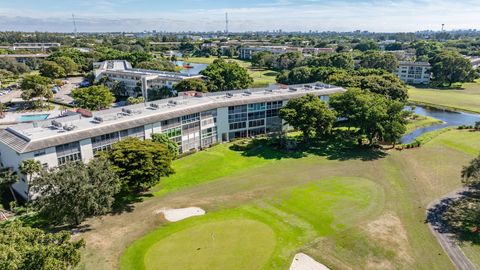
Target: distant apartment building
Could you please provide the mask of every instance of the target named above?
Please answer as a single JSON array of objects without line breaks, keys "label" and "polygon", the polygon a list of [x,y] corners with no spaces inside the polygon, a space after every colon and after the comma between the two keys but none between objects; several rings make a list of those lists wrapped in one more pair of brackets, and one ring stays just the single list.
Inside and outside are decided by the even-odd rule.
[{"label": "distant apartment building", "polygon": [[480,57],[467,57],[467,58],[471,63],[473,68],[475,69],[480,67]]},{"label": "distant apartment building", "polygon": [[[143,139],[150,139],[152,134],[161,133],[178,143],[180,153],[206,148],[216,143],[229,141],[237,138],[250,137],[288,128],[279,116],[279,110],[291,99],[311,94],[327,101],[329,95],[345,92],[344,88],[318,83],[291,86],[276,85],[265,88],[240,90],[193,95],[188,95],[151,102],[94,112],[88,116],[77,115],[9,126],[5,129],[0,129],[0,166],[18,171],[19,164],[24,160],[31,159],[38,161],[46,168],[61,166],[68,162],[82,161],[87,162],[92,159],[97,152],[107,150],[115,143],[129,137]],[[20,181],[13,185],[14,190],[24,198],[28,197],[28,182],[25,175],[20,174]]]},{"label": "distant apartment building", "polygon": [[258,52],[267,51],[273,54],[282,54],[290,52],[299,52],[305,55],[311,55],[321,53],[331,53],[335,51],[333,48],[325,48],[303,47],[279,46],[260,46],[256,47],[241,47],[239,50],[239,57],[242,59],[252,59],[253,54]]},{"label": "distant apartment building", "polygon": [[430,71],[431,65],[427,62],[413,62],[401,61],[395,73],[401,80],[408,84],[430,84],[431,75]]},{"label": "distant apartment building", "polygon": [[115,83],[123,83],[125,87],[125,93],[122,95],[135,97],[141,95],[148,99],[148,89],[168,87],[166,88],[172,88],[177,83],[183,80],[198,78],[203,77],[200,75],[191,75],[173,72],[139,69],[132,68],[132,66],[128,61],[122,60],[109,60],[102,62],[94,63],[94,69],[95,81],[98,81],[103,78],[107,78],[106,83],[108,87],[113,87]]},{"label": "distant apartment building", "polygon": [[62,45],[59,43],[14,43],[12,47],[13,50],[31,50],[44,51],[50,48],[55,47],[59,47]]}]

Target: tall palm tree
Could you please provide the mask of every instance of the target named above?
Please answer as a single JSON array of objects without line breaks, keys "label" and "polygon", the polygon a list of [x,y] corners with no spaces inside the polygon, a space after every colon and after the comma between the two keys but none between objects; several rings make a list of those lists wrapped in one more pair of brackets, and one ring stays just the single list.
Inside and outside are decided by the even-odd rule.
[{"label": "tall palm tree", "polygon": [[42,171],[42,166],[40,162],[36,160],[30,159],[21,162],[19,169],[21,173],[26,175],[27,177],[27,200],[29,200],[30,194],[30,186],[33,175]]},{"label": "tall palm tree", "polygon": [[1,169],[0,170],[0,186],[8,186],[13,197],[16,203],[17,201],[17,199],[14,191],[13,190],[12,185],[18,181],[18,176],[15,171],[14,171],[9,168],[3,168]]}]

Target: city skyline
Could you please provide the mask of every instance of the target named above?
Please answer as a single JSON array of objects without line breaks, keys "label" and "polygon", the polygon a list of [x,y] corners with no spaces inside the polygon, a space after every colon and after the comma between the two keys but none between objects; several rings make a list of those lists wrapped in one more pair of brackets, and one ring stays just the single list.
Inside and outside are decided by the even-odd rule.
[{"label": "city skyline", "polygon": [[28,31],[73,32],[72,13],[76,16],[78,32],[138,32],[149,30],[176,32],[187,31],[223,31],[225,27],[225,13],[228,12],[230,21],[229,28],[231,32],[260,31],[279,29],[286,31],[345,31],[364,30],[376,32],[407,32],[423,30],[440,30],[443,23],[446,30],[459,29],[480,29],[480,22],[477,17],[480,12],[480,7],[472,0],[453,1],[415,0],[387,1],[365,0],[358,1],[346,0],[341,1],[323,0],[300,0],[256,1],[248,0],[237,2],[206,0],[181,0],[173,2],[161,3],[164,1],[137,0],[65,1],[60,2],[51,0],[38,1],[28,0],[10,1],[0,0],[0,31]]}]

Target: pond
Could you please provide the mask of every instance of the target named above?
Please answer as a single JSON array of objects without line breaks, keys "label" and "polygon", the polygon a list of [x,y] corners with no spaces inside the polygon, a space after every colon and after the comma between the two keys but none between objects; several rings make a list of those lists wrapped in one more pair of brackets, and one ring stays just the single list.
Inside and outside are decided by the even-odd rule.
[{"label": "pond", "polygon": [[[185,61],[177,61],[174,63],[178,66],[183,67],[183,68],[180,72],[180,73],[190,75],[197,75],[202,71],[208,67],[208,64],[193,63]],[[184,65],[187,65],[191,68],[185,68]]]},{"label": "pond", "polygon": [[[401,138],[401,143],[407,144],[413,142],[416,138],[425,133],[447,127],[465,125],[474,125],[476,121],[480,121],[480,114],[475,114],[460,112],[451,111],[439,109],[420,106],[416,106],[414,112],[419,115],[427,116],[435,118],[443,121],[444,123],[431,126],[427,127],[420,128],[406,135]],[[407,107],[408,111],[412,108]]]}]

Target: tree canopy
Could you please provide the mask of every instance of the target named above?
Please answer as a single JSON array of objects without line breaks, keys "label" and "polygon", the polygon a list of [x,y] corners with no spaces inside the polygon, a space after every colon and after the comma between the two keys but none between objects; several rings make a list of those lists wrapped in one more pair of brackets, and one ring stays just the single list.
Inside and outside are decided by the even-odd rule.
[{"label": "tree canopy", "polygon": [[14,221],[4,224],[0,229],[0,269],[7,270],[37,269],[46,270],[66,270],[71,269],[79,263],[81,258],[81,249],[84,245],[84,240],[72,241],[70,236],[70,232],[64,231],[57,233],[47,233],[39,229],[23,226],[20,221]]},{"label": "tree canopy", "polygon": [[166,71],[170,71],[172,72],[176,70],[176,66],[172,62],[165,60],[153,60],[149,61],[145,61],[139,62],[136,66],[136,68],[145,69],[155,70]]},{"label": "tree canopy", "polygon": [[361,57],[360,66],[366,68],[379,69],[383,69],[387,71],[392,72],[396,70],[399,64],[397,59],[394,54],[390,53],[384,53],[377,51],[366,51]]},{"label": "tree canopy", "polygon": [[51,61],[44,61],[40,67],[40,74],[45,77],[47,77],[53,79],[65,77],[67,74],[64,68],[55,62]]},{"label": "tree canopy", "polygon": [[148,140],[143,141],[137,138],[127,138],[114,144],[110,150],[102,153],[112,164],[113,169],[118,173],[122,182],[122,188],[127,191],[142,191],[150,188],[160,182],[161,177],[167,176],[174,173],[171,163],[173,157],[172,152],[168,149],[166,145]]},{"label": "tree canopy", "polygon": [[199,79],[186,79],[188,80],[183,80],[180,82],[174,85],[174,89],[179,92],[191,91],[204,92],[208,92],[208,90],[207,86],[203,80]]},{"label": "tree canopy", "polygon": [[366,136],[371,144],[381,140],[394,143],[403,135],[406,130],[406,126],[407,122],[406,117],[408,113],[403,110],[404,102],[393,100],[382,95],[371,93],[365,90],[357,89],[349,89],[346,93],[332,95],[329,102],[330,106],[337,112],[339,117],[347,120],[346,125],[350,127],[354,127],[358,129],[357,135]]},{"label": "tree canopy", "polygon": [[434,79],[437,83],[444,84],[448,84],[449,87],[455,82],[461,82],[472,81],[475,77],[475,73],[469,60],[464,57],[458,53],[453,51],[443,51],[443,52],[436,54],[430,59],[431,69]]},{"label": "tree canopy", "polygon": [[152,139],[152,141],[165,145],[167,148],[171,153],[173,158],[175,158],[178,156],[179,152],[179,148],[178,144],[170,139],[166,134],[160,133],[155,133],[151,135]]},{"label": "tree canopy", "polygon": [[301,131],[306,142],[308,140],[315,136],[321,137],[329,133],[333,125],[336,120],[336,116],[335,112],[329,109],[326,103],[316,96],[309,94],[305,96],[292,99],[279,111],[279,116],[293,127]]},{"label": "tree canopy", "polygon": [[34,179],[33,184],[35,190],[39,196],[34,201],[34,206],[40,215],[44,217],[53,224],[58,225],[68,224],[71,225],[78,225],[86,218],[104,214],[110,211],[114,200],[114,195],[120,191],[120,179],[113,170],[109,161],[102,157],[98,157],[86,164],[79,162],[68,163],[62,166],[49,171],[42,172],[39,176]]},{"label": "tree canopy", "polygon": [[82,108],[92,110],[99,110],[109,108],[115,100],[114,96],[108,88],[104,86],[92,86],[85,88],[79,88],[72,91],[72,96],[76,105]]},{"label": "tree canopy", "polygon": [[48,99],[53,97],[53,94],[51,90],[52,83],[51,79],[38,75],[26,75],[21,82],[20,86],[22,90],[22,95],[21,93],[21,98],[28,101],[34,98]]},{"label": "tree canopy", "polygon": [[217,59],[210,65],[200,73],[206,77],[206,83],[209,91],[212,92],[249,88],[248,87],[253,83],[253,80],[248,73],[246,69],[240,66],[236,62],[232,61],[226,61],[222,59]]}]

